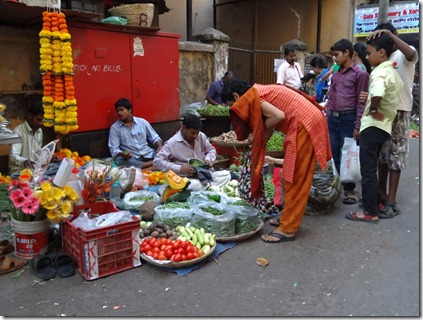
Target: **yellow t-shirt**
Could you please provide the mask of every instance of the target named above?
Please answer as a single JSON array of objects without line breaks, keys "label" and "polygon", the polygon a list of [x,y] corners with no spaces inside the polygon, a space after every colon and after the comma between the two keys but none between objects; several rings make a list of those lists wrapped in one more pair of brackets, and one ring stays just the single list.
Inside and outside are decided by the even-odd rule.
[{"label": "yellow t-shirt", "polygon": [[[397,113],[397,108],[400,96],[400,93],[403,86],[403,82],[397,72],[393,69],[393,65],[392,61],[385,61],[376,67],[370,74],[369,87],[369,94],[366,102],[366,106],[361,121],[360,132],[369,127],[376,127],[391,134],[392,127],[392,123]],[[369,113],[371,98],[377,96],[382,98],[378,107],[378,111],[384,115],[384,121],[379,121],[373,118]]]}]

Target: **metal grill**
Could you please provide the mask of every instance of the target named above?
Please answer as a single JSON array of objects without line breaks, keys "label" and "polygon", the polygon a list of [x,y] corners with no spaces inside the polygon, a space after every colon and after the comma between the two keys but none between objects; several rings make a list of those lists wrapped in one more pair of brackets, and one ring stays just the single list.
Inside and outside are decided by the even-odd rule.
[{"label": "metal grill", "polygon": [[235,43],[231,43],[229,47],[229,57],[228,61],[229,69],[234,72],[236,76],[251,83],[270,84],[276,83],[276,72],[274,72],[274,59],[282,59],[283,53],[279,48],[263,45],[257,45],[254,49],[249,45]]}]

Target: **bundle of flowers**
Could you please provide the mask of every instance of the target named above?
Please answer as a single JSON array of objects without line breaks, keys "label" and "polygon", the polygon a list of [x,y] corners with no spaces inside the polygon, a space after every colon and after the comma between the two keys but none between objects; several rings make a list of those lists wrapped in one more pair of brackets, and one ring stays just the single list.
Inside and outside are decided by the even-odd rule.
[{"label": "bundle of flowers", "polygon": [[62,13],[43,11],[43,27],[39,35],[40,41],[40,70],[42,75],[43,93],[44,118],[43,122],[46,127],[50,127],[54,126],[54,131],[64,134],[78,129],[77,118],[77,108],[75,96],[75,88],[73,82],[73,63],[71,43],[71,36],[68,31],[65,14]]},{"label": "bundle of flowers", "polygon": [[154,171],[143,170],[143,175],[144,173],[147,178],[150,186],[151,185],[164,184],[164,173],[160,171]]},{"label": "bundle of flowers", "polygon": [[8,185],[8,196],[10,203],[11,214],[14,219],[20,221],[36,221],[43,220],[47,218],[56,223],[66,221],[72,212],[74,203],[79,200],[78,193],[68,185],[63,188],[59,188],[49,181],[44,181],[39,184],[33,181],[33,175],[30,169],[23,169],[20,174],[19,179],[10,181]]},{"label": "bundle of flowers", "polygon": [[71,151],[71,150],[67,148],[63,148],[53,154],[56,156],[61,159],[62,159],[66,157],[71,158],[75,163],[75,167],[85,166],[88,162],[93,161],[91,157],[87,155],[80,157],[78,152],[76,151]]},{"label": "bundle of flowers", "polygon": [[110,192],[112,186],[114,182],[118,180],[120,176],[120,172],[114,168],[109,166],[103,168],[95,167],[93,161],[93,169],[85,170],[85,176],[83,184],[82,197],[85,202],[92,203],[101,200],[106,200],[105,197],[108,192]]}]

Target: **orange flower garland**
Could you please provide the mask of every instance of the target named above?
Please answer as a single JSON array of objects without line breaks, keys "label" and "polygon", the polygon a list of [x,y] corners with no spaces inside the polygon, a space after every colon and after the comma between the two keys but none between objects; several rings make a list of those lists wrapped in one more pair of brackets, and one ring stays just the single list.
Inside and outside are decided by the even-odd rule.
[{"label": "orange flower garland", "polygon": [[73,64],[71,42],[71,37],[68,30],[64,13],[43,11],[43,26],[42,30],[39,34],[40,40],[40,70],[42,74],[43,94],[44,118],[43,122],[45,126],[50,127],[54,126],[54,131],[64,134],[74,130],[78,129],[77,118],[77,105],[75,97],[75,90],[73,82]]}]

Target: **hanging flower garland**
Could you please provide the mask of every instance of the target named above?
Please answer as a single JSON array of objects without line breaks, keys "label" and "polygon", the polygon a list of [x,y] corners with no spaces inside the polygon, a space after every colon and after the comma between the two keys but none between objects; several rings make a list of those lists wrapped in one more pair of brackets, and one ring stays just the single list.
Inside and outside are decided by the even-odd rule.
[{"label": "hanging flower garland", "polygon": [[78,129],[77,118],[77,105],[75,97],[75,90],[73,82],[73,64],[71,42],[71,36],[69,33],[66,22],[66,18],[63,13],[43,11],[43,28],[39,34],[40,40],[40,70],[42,75],[44,118],[43,122],[46,127],[54,127],[54,131],[64,134]]}]

